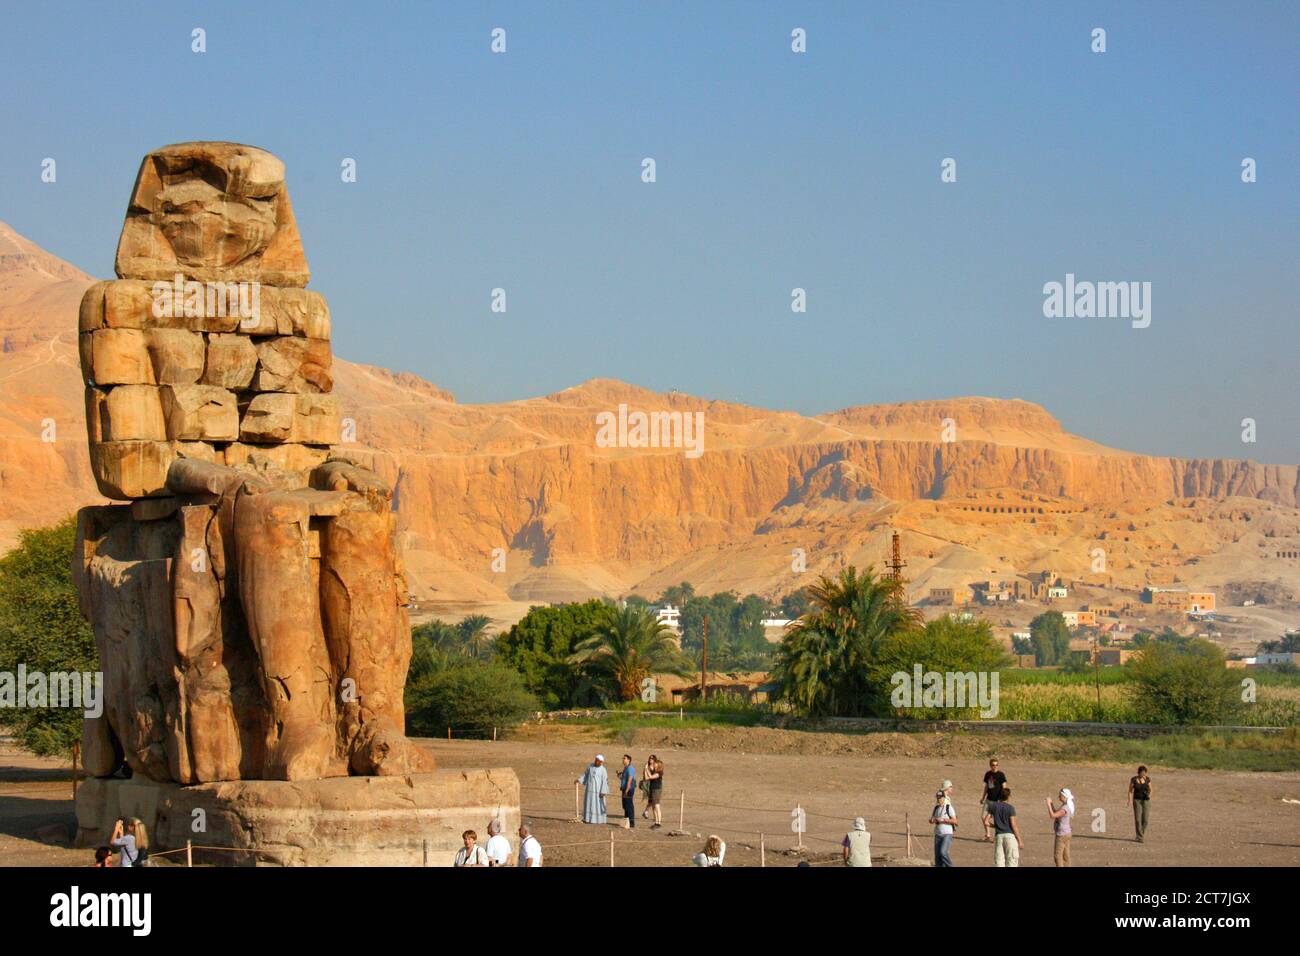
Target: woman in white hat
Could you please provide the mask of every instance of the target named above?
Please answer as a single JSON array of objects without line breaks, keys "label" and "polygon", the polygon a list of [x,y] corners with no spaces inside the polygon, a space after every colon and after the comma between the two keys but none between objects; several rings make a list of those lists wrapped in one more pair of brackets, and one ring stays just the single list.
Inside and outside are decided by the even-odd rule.
[{"label": "woman in white hat", "polygon": [[1074,797],[1069,789],[1062,787],[1058,795],[1060,802],[1059,808],[1050,797],[1047,801],[1049,816],[1053,823],[1055,837],[1054,844],[1054,860],[1057,867],[1071,867],[1070,851],[1071,831],[1071,819],[1075,811]]}]

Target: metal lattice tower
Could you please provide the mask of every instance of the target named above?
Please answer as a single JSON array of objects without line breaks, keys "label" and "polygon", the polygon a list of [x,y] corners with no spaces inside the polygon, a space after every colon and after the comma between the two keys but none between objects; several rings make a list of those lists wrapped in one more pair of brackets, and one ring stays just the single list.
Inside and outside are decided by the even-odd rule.
[{"label": "metal lattice tower", "polygon": [[896,581],[903,581],[902,572],[907,565],[901,556],[901,538],[899,532],[894,531],[892,535],[891,556],[890,560],[885,563],[885,567],[889,570],[889,577]]}]

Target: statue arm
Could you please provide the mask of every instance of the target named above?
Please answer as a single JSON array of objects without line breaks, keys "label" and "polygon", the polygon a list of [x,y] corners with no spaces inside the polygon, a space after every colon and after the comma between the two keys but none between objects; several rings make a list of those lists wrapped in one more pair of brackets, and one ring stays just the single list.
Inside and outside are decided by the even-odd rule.
[{"label": "statue arm", "polygon": [[386,500],[391,500],[392,492],[386,483],[375,473],[346,459],[335,458],[327,461],[313,470],[310,480],[310,486],[318,490],[335,491],[352,491],[370,495],[376,495]]},{"label": "statue arm", "polygon": [[166,479],[167,489],[177,495],[208,494],[222,496],[237,492],[240,488],[249,493],[263,493],[271,487],[262,480],[227,466],[190,458],[179,458],[170,465]]}]

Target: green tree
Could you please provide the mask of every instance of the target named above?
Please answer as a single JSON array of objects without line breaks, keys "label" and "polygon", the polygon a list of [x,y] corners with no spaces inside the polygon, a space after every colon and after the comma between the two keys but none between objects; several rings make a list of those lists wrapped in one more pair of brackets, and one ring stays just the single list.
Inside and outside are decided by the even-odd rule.
[{"label": "green tree", "polygon": [[1031,637],[1037,666],[1050,666],[1064,663],[1068,660],[1070,636],[1063,615],[1057,611],[1049,611],[1035,617],[1030,623]]},{"label": "green tree", "polygon": [[622,701],[630,701],[639,697],[643,680],[654,673],[682,673],[686,668],[678,649],[673,631],[659,621],[647,608],[630,607],[615,610],[597,625],[595,632],[576,645],[570,663],[582,669],[596,680],[606,682]]},{"label": "green tree", "polygon": [[613,609],[598,599],[583,603],[531,608],[526,616],[495,640],[496,659],[520,672],[528,690],[539,698],[545,709],[555,709],[591,702],[589,686],[579,683],[577,669],[569,661],[578,643],[592,635],[600,624],[608,619]]},{"label": "green tree", "polygon": [[1239,678],[1227,668],[1224,653],[1218,646],[1204,639],[1193,639],[1182,645],[1157,640],[1151,642],[1127,664],[1130,679],[1128,693],[1140,722],[1154,723],[1214,725],[1229,722],[1241,709]]},{"label": "green tree", "polygon": [[688,582],[682,582],[681,584],[668,587],[663,593],[657,603],[662,604],[671,604],[679,607],[683,605],[695,595],[694,587]]},{"label": "green tree", "polygon": [[767,613],[767,603],[753,593],[740,599],[734,592],[720,592],[709,596],[695,595],[688,597],[681,607],[682,648],[693,657],[697,665],[701,663],[705,620],[708,624],[710,669],[741,665],[732,662],[748,661],[761,664],[770,659],[771,647],[767,642],[761,622]]},{"label": "green tree", "polygon": [[778,650],[774,677],[780,685],[780,695],[809,715],[859,715],[880,709],[879,689],[872,686],[869,670],[885,640],[919,626],[921,614],[906,604],[905,586],[891,579],[876,578],[871,566],[860,575],[852,565],[835,578],[823,576],[808,591],[813,608],[791,626]]},{"label": "green tree", "polygon": [[422,646],[447,654],[459,654],[465,652],[459,628],[440,619],[434,619],[415,626],[412,630],[413,647],[417,649]]},{"label": "green tree", "polygon": [[[71,561],[76,535],[75,517],[44,529],[22,531],[17,547],[0,559],[0,671],[16,675],[19,664],[24,664],[28,673],[96,673],[99,669],[93,633],[80,612],[77,594],[71,580]],[[85,709],[52,707],[0,708],[0,718],[24,747],[42,755],[68,753],[80,737]]]},{"label": "green tree", "polygon": [[801,588],[782,597],[779,608],[782,617],[791,620],[801,617],[811,609],[811,602],[808,596],[806,588]]},{"label": "green tree", "polygon": [[1089,652],[1079,651],[1070,651],[1062,663],[1061,669],[1063,673],[1072,674],[1088,673],[1093,669]]},{"label": "green tree", "polygon": [[1281,639],[1262,642],[1258,645],[1257,653],[1295,653],[1300,652],[1300,633],[1285,634]]},{"label": "green tree", "polygon": [[[875,700],[889,700],[896,686],[895,675],[902,674],[912,681],[915,665],[921,665],[923,672],[966,673],[989,675],[1010,664],[1010,659],[995,637],[990,624],[984,620],[965,621],[943,616],[916,628],[894,632],[879,642],[870,670]],[[948,719],[977,718],[979,709],[977,698],[968,697],[972,702],[970,707],[957,711],[950,708],[923,708],[915,700],[909,708],[909,715],[927,719]],[[893,709],[892,705],[877,712],[883,715]],[[984,687],[992,687],[987,676]]]},{"label": "green tree", "polygon": [[471,655],[477,658],[482,656],[483,645],[487,640],[487,628],[491,623],[491,619],[484,615],[472,614],[467,616],[458,623],[457,628],[462,644]]},{"label": "green tree", "polygon": [[540,708],[540,702],[525,688],[521,674],[503,663],[437,651],[426,640],[413,656],[404,696],[408,733],[425,736],[441,736],[449,727],[473,734],[487,735],[492,728],[514,726]]}]

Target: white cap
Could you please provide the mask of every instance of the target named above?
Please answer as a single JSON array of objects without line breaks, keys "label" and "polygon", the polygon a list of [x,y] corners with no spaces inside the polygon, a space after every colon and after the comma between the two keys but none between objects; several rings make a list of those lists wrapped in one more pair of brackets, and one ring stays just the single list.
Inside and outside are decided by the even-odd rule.
[{"label": "white cap", "polygon": [[595,758],[596,761],[603,762],[605,758],[604,758],[603,754],[597,754]]}]

